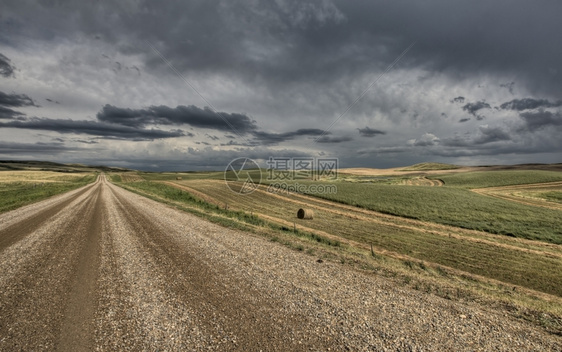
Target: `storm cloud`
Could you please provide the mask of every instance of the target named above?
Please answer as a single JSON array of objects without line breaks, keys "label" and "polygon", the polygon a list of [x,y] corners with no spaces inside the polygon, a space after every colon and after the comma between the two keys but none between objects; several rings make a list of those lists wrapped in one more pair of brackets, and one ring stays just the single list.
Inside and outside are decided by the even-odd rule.
[{"label": "storm cloud", "polygon": [[357,129],[362,137],[374,137],[378,135],[384,135],[387,133],[385,132],[380,130],[369,128],[371,127],[366,126],[365,128],[359,128]]},{"label": "storm cloud", "polygon": [[562,114],[559,112],[554,113],[543,109],[539,109],[539,111],[533,112],[524,112],[519,115],[523,120],[525,124],[523,128],[531,131],[535,131],[546,127],[557,126],[562,126]]},{"label": "storm cloud", "polygon": [[489,104],[484,101],[477,101],[479,102],[465,104],[462,108],[465,111],[474,116],[478,116],[477,113],[480,110],[485,109],[489,109],[491,108],[490,104]]},{"label": "storm cloud", "polygon": [[81,149],[79,148],[65,146],[63,143],[44,143],[40,142],[34,143],[22,143],[4,142],[0,142],[0,154],[9,155],[31,154],[32,155],[54,155],[63,153],[71,151],[78,151]]},{"label": "storm cloud", "polygon": [[7,77],[13,77],[15,76],[14,72],[15,68],[11,63],[10,59],[8,58],[4,55],[0,53],[0,76]]},{"label": "storm cloud", "polygon": [[[0,139],[8,144],[26,138],[30,143],[50,141],[60,133],[66,134],[64,144],[99,150],[99,161],[135,160],[135,165],[153,169],[159,164],[154,155],[170,161],[167,165],[185,167],[181,160],[189,160],[194,168],[220,165],[227,157],[288,153],[337,157],[353,166],[389,167],[411,162],[435,161],[457,163],[529,162],[539,160],[559,163],[562,83],[562,47],[553,43],[553,33],[562,33],[562,2],[521,0],[457,2],[430,0],[420,6],[416,0],[356,2],[342,0],[216,1],[74,1],[4,0],[0,20],[0,70],[0,106]],[[70,134],[85,135],[100,141],[99,145],[86,145]],[[545,154],[529,157],[528,152]],[[61,151],[60,158],[72,156]],[[45,98],[45,107],[36,104]]]},{"label": "storm cloud", "polygon": [[158,106],[151,106],[145,109],[139,109],[121,108],[106,104],[97,115],[98,120],[131,127],[144,127],[148,125],[189,125],[193,127],[211,129],[223,131],[233,131],[243,134],[257,129],[256,122],[244,114],[219,112],[214,111],[207,106],[202,109],[192,105],[188,106],[178,106],[174,108],[162,105]]},{"label": "storm cloud", "polygon": [[32,99],[28,96],[24,94],[7,94],[0,91],[0,105],[3,106],[18,107],[33,106],[37,106]]},{"label": "storm cloud", "polygon": [[558,107],[562,106],[562,100],[555,102],[550,102],[549,100],[543,99],[523,98],[525,99],[515,99],[504,103],[500,105],[500,108],[503,109],[520,111],[532,109],[545,108]]},{"label": "storm cloud", "polygon": [[337,143],[348,142],[353,140],[353,138],[349,136],[343,136],[339,137],[333,136],[328,136],[324,135],[317,139],[316,140],[317,143]]},{"label": "storm cloud", "polygon": [[261,131],[257,131],[253,132],[253,136],[262,144],[268,145],[277,144],[293,139],[297,137],[306,136],[323,136],[326,134],[330,134],[329,132],[327,133],[320,129],[298,129],[298,130],[282,133],[272,133]]},{"label": "storm cloud", "polygon": [[94,121],[63,119],[37,118],[30,118],[23,120],[4,122],[0,123],[0,128],[13,128],[35,130],[52,131],[60,133],[67,133],[84,134],[98,136],[102,136],[106,138],[110,138],[136,140],[151,140],[165,138],[170,138],[191,135],[180,130],[166,131],[155,129],[144,129]]},{"label": "storm cloud", "polygon": [[0,119],[11,119],[21,117],[26,115],[22,113],[2,106],[0,106]]}]

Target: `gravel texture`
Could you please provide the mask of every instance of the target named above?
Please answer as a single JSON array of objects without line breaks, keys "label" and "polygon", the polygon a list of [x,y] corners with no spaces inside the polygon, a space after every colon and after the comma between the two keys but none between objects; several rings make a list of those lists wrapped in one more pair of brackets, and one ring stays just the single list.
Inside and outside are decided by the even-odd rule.
[{"label": "gravel texture", "polygon": [[545,350],[562,351],[562,338],[496,312],[490,312],[476,305],[454,302],[421,292],[407,289],[388,279],[330,262],[319,263],[316,258],[287,248],[254,235],[225,228],[137,195],[110,184],[102,176],[96,184],[0,215],[0,350],[46,350],[155,351],[159,350],[280,351],[431,351],[435,350],[460,351],[534,351]]}]

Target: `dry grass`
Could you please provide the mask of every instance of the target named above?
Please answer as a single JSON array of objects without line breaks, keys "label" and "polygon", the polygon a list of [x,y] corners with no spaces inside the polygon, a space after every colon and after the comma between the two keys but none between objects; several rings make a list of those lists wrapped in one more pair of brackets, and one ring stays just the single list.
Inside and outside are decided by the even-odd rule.
[{"label": "dry grass", "polygon": [[64,173],[49,171],[0,171],[0,183],[27,182],[35,183],[50,182],[64,182],[71,181],[74,179],[82,177],[86,174],[82,173]]},{"label": "dry grass", "polygon": [[76,173],[45,171],[0,171],[0,213],[14,209],[82,186],[94,181],[95,177],[95,173]]}]

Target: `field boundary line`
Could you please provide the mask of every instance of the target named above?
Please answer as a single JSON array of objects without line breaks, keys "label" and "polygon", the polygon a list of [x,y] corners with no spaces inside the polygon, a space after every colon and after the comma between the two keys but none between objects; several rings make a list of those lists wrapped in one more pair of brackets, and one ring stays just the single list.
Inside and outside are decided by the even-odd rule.
[{"label": "field boundary line", "polygon": [[539,207],[555,210],[562,210],[562,205],[539,198],[531,198],[532,200],[527,200],[523,197],[507,194],[503,194],[500,192],[535,190],[541,190],[547,191],[553,187],[562,187],[562,181],[539,183],[523,185],[515,185],[496,187],[488,187],[471,189],[471,191],[481,195],[488,196],[530,206]]}]

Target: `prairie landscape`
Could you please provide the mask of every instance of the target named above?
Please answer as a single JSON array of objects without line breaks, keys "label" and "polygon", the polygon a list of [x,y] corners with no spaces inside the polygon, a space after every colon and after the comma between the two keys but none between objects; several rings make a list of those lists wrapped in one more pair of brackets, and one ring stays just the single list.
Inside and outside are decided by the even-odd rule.
[{"label": "prairie landscape", "polygon": [[492,1],[356,1],[334,0],[217,1],[189,0],[79,1],[3,0],[0,12],[0,351],[562,351],[562,51],[552,38],[562,31],[562,2],[511,0],[509,5]]},{"label": "prairie landscape", "polygon": [[[319,194],[273,191],[265,179],[249,195],[235,192],[244,183],[226,172],[150,173],[132,170],[84,168],[41,171],[28,167],[0,172],[1,201],[0,250],[2,292],[0,298],[0,345],[4,349],[112,350],[167,349],[198,349],[239,350],[275,349],[307,350],[393,348],[480,349],[521,347],[525,349],[559,349],[562,345],[562,232],[559,195],[562,173],[560,165],[466,168],[425,163],[406,168],[382,170],[340,170],[337,179],[298,179],[300,183],[337,185],[337,193]],[[298,209],[313,211],[313,219],[298,219]],[[248,170],[254,176],[266,170]]]}]

